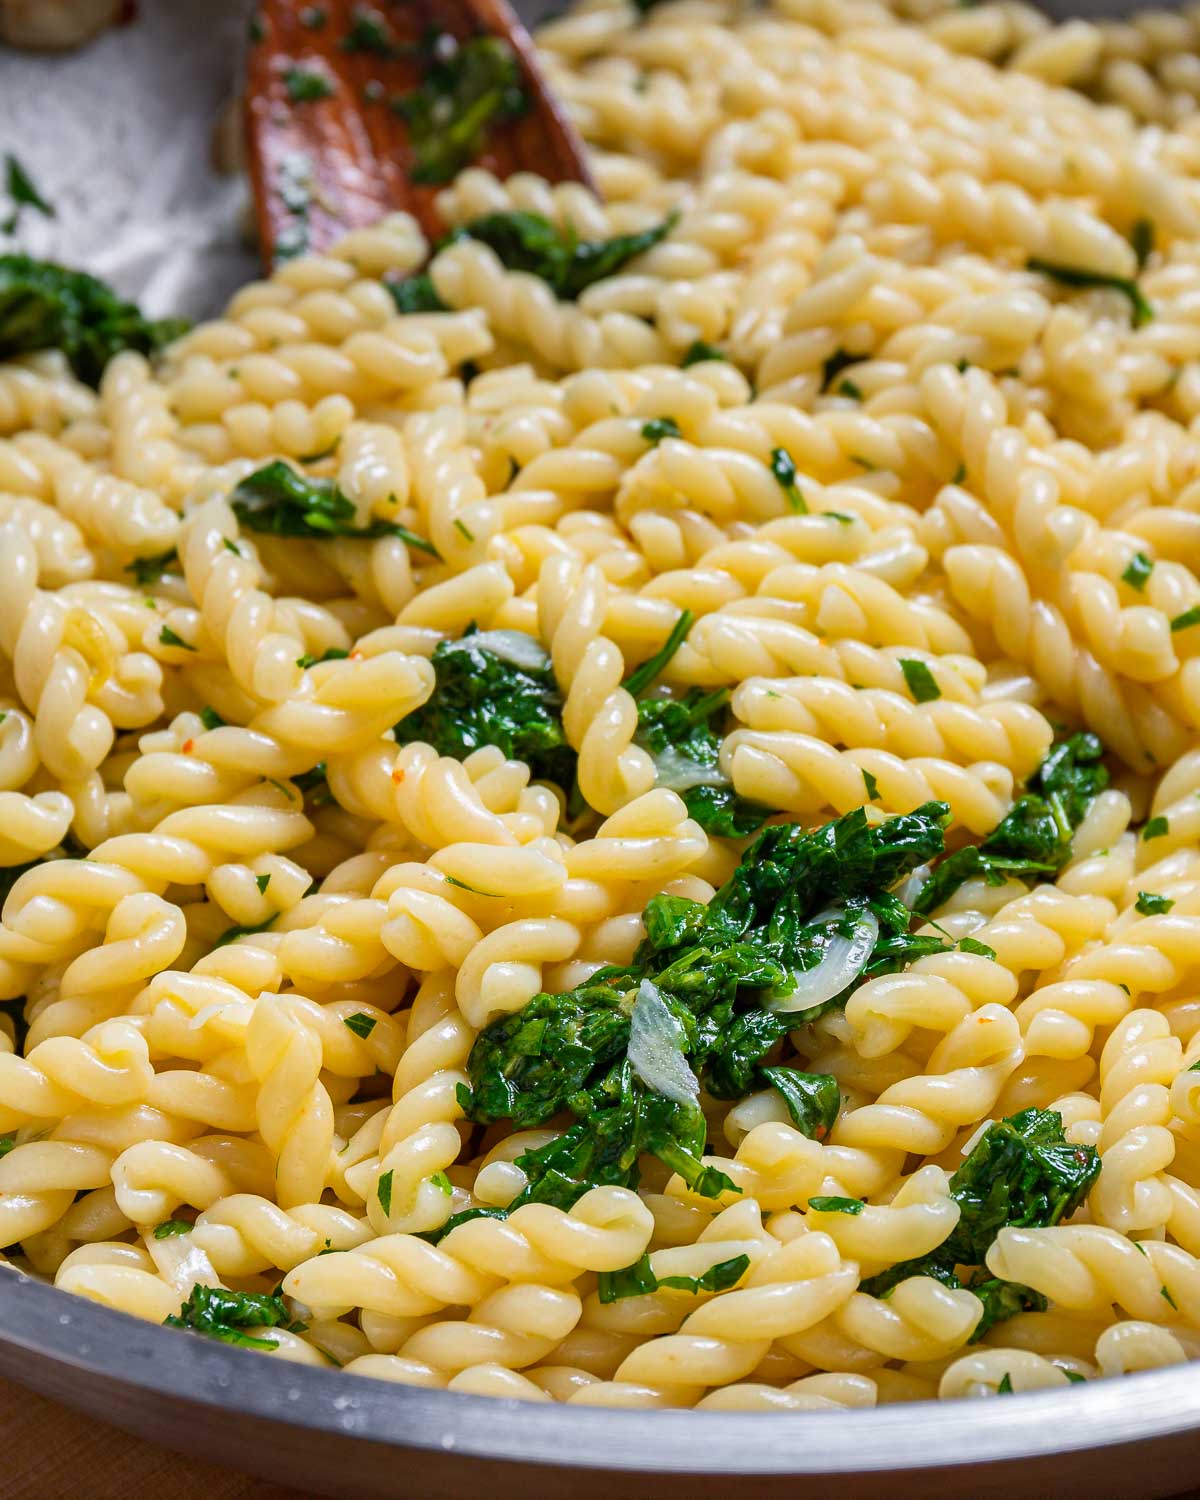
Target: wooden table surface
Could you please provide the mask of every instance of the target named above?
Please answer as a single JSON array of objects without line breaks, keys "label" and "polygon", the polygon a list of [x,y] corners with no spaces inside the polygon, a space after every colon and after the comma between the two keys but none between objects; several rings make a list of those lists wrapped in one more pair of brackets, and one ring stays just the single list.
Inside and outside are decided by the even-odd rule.
[{"label": "wooden table surface", "polygon": [[[0,1379],[0,1500],[137,1500],[158,1496],[168,1500],[316,1500],[309,1493],[278,1486],[197,1461],[138,1440]],[[1200,1500],[1199,1489],[1178,1500]],[[1014,1490],[1013,1500],[1035,1500]],[[410,1500],[437,1500],[413,1495]]]},{"label": "wooden table surface", "polygon": [[138,1440],[0,1379],[0,1500],[136,1500],[157,1496],[167,1500],[309,1500],[308,1493],[284,1488],[190,1459]]}]

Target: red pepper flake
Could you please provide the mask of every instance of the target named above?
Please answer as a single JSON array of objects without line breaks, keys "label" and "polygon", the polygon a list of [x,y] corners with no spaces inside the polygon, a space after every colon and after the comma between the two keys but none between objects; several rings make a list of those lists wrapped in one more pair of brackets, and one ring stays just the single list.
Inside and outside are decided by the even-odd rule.
[{"label": "red pepper flake", "polygon": [[405,778],[405,771],[401,768],[395,768],[391,774],[391,778],[396,785],[402,784]]},{"label": "red pepper flake", "polygon": [[189,738],[183,742],[182,749],[182,753],[189,755],[194,752],[195,744],[194,738]]}]

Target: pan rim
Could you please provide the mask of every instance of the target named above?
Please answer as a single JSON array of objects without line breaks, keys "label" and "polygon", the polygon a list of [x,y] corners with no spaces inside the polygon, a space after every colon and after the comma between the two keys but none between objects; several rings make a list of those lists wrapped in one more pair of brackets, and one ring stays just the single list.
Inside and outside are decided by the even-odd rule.
[{"label": "pan rim", "polygon": [[923,1473],[1029,1461],[1169,1439],[1200,1428],[1200,1385],[1187,1365],[1024,1394],[1005,1401],[923,1401],[836,1412],[762,1413],[566,1406],[427,1389],[280,1361],[274,1367],[255,1352],[167,1329],[42,1283],[13,1268],[0,1276],[0,1369],[22,1381],[11,1360],[24,1354],[78,1378],[114,1381],[126,1391],[393,1448],[426,1450],[432,1454],[640,1475],[713,1473],[740,1476]]}]

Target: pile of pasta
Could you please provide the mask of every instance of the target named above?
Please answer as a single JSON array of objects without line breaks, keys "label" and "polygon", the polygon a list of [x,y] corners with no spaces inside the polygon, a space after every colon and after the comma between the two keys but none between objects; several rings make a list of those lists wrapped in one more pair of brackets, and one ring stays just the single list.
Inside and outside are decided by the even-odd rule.
[{"label": "pile of pasta", "polygon": [[[94,1300],[161,1323],[200,1285],[284,1294],[297,1322],[269,1330],[270,1357],[458,1391],[597,1404],[799,1409],[1027,1389],[1180,1362],[1200,1352],[1200,668],[1200,447],[1200,56],[1190,14],[1054,27],[1019,2],[895,12],[869,0],[777,0],[772,8],[673,0],[642,14],[623,0],[594,0],[542,30],[547,73],[588,141],[599,191],[466,170],[440,198],[448,223],[520,208],[597,239],[678,218],[662,243],[570,303],[469,236],[443,245],[428,268],[446,312],[399,315],[384,282],[423,268],[430,249],[403,215],[282,266],[151,362],[123,352],[90,391],[53,351],[0,367],[0,859],[12,875],[0,929],[0,1243],[11,1263]],[[988,834],[1063,729],[1098,734],[1112,770],[1057,877],[963,884],[937,921],[983,947],[923,958],[791,1036],[804,1067],[839,1080],[842,1114],[823,1141],[798,1131],[772,1089],[730,1105],[706,1098],[711,1156],[738,1189],[707,1199],[651,1161],[638,1188],[595,1187],[568,1210],[538,1202],[423,1239],[461,1209],[513,1201],[522,1151],[554,1134],[472,1128],[461,1103],[472,1041],[487,1024],[633,953],[652,894],[710,898],[745,845],[701,830],[639,743],[628,672],[660,649],[685,609],[694,618],[662,681],[733,691],[720,765],[738,792],[811,827],[871,801],[885,815],[944,800],[953,842]],[[1049,1300],[972,1339],[979,1299],[924,1275],[873,1297],[859,1283],[940,1243],[954,1221],[947,1179],[985,1123],[1033,1106],[1060,1112],[1069,1140],[1099,1149],[1100,1178],[1071,1222],[1001,1232],[988,1267]],[[549,651],[590,820],[493,745],[456,760],[392,731],[433,689],[432,651],[471,627],[527,632]],[[338,485],[362,526],[399,522],[412,533],[316,540],[243,531],[228,497],[244,476],[277,458]],[[596,1281],[648,1253],[657,1276],[693,1276],[742,1254],[750,1269],[735,1287],[600,1300]],[[1096,285],[1049,278],[1029,262],[1086,268]],[[830,1193],[866,1200],[856,1215],[807,1207]],[[916,695],[901,661],[922,663],[936,692]],[[776,448],[795,462],[795,494],[771,472]],[[1130,316],[1133,277],[1153,316]]]}]

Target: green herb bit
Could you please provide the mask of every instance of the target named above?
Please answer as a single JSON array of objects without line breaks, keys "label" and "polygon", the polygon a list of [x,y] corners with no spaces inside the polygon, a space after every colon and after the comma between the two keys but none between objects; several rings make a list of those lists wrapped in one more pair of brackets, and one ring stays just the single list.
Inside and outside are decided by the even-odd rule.
[{"label": "green herb bit", "polygon": [[998,958],[996,950],[972,937],[968,936],[960,939],[958,946],[960,951],[994,961]]},{"label": "green herb bit", "polygon": [[429,273],[419,273],[400,280],[384,280],[383,284],[395,303],[399,312],[403,314],[435,313],[446,312],[450,310],[437,293]]},{"label": "green herb bit", "polygon": [[1169,822],[1166,816],[1159,815],[1148,820],[1142,829],[1142,841],[1147,842],[1165,836],[1169,833]]},{"label": "green herb bit", "polygon": [[673,213],[659,224],[641,232],[616,236],[608,240],[580,241],[571,227],[561,230],[540,215],[519,211],[480,216],[449,236],[450,240],[465,236],[486,243],[509,270],[534,274],[547,283],[560,301],[574,301],[591,285],[615,274],[636,257],[650,250],[667,237],[679,217]]},{"label": "green herb bit", "polygon": [[461,519],[456,517],[453,522],[454,527],[464,538],[468,543],[472,543],[476,540],[474,534],[469,528]]},{"label": "green herb bit", "polygon": [[680,361],[680,368],[687,368],[698,363],[709,361],[719,361],[728,362],[728,356],[715,346],[697,338],[686,350]]},{"label": "green herb bit", "polygon": [[1154,310],[1133,279],[1077,267],[1068,266],[1035,258],[1028,260],[1027,269],[1044,274],[1066,286],[1077,289],[1096,288],[1109,288],[1119,292],[1130,301],[1133,328],[1140,328],[1154,319]]},{"label": "green herb bit", "polygon": [[850,399],[861,402],[863,398],[863,392],[856,382],[848,378],[843,378],[837,388],[837,393]]},{"label": "green herb bit", "polygon": [[26,169],[12,153],[5,153],[5,191],[13,207],[9,216],[0,226],[0,231],[10,236],[16,231],[22,213],[27,207],[47,218],[56,218],[56,211],[45,199],[34,184]]},{"label": "green herb bit", "polygon": [[668,416],[649,420],[644,423],[641,429],[641,435],[646,442],[654,446],[666,438],[681,438],[681,431],[674,418]]},{"label": "green herb bit", "polygon": [[264,894],[268,888],[272,876],[268,873],[255,876],[255,879],[257,888],[260,894]]},{"label": "green herb bit", "polygon": [[206,705],[199,711],[199,717],[203,726],[206,731],[211,731],[217,728],[225,726],[227,722],[210,706]]},{"label": "green herb bit", "polygon": [[1178,1305],[1167,1287],[1164,1284],[1160,1289],[1160,1294],[1168,1303],[1172,1308],[1178,1311]]},{"label": "green herb bit", "polygon": [[1129,563],[1121,575],[1122,580],[1133,588],[1140,592],[1144,590],[1154,566],[1153,561],[1140,551],[1134,554]]},{"label": "green herb bit", "polygon": [[997,1385],[997,1395],[1013,1393],[1013,1387],[1010,1374],[1006,1371]]},{"label": "green herb bit", "polygon": [[923,703],[939,699],[942,695],[932,671],[926,663],[918,659],[900,659],[899,664],[909,691],[916,703]]},{"label": "green herb bit", "polygon": [[215,940],[213,947],[217,948],[227,945],[244,936],[252,936],[269,930],[278,913],[274,913],[258,924],[242,926],[234,926],[227,929]]},{"label": "green herb bit", "polygon": [[195,1228],[194,1224],[188,1221],[180,1219],[169,1219],[158,1224],[153,1231],[153,1236],[157,1241],[189,1233]]},{"label": "green herb bit", "polygon": [[276,460],[244,478],[231,493],[232,507],[241,524],[252,531],[280,536],[319,539],[337,536],[369,539],[396,535],[413,547],[438,558],[432,543],[395,523],[376,520],[363,527],[355,525],[356,508],[332,480],[301,474],[282,460]]},{"label": "green herb bit", "polygon": [[863,356],[851,354],[840,347],[834,354],[824,361],[822,372],[821,389],[828,392],[833,386],[838,377],[847,368],[861,362]]},{"label": "green herb bit", "polygon": [[1200,623],[1200,605],[1196,605],[1172,619],[1170,623],[1171,632],[1177,632],[1188,629]]},{"label": "green herb bit", "polygon": [[170,1315],[164,1321],[167,1325],[188,1329],[231,1344],[266,1350],[276,1349],[278,1341],[251,1335],[244,1330],[255,1327],[292,1327],[291,1316],[280,1294],[246,1293],[196,1284],[177,1315]]},{"label": "green herb bit", "polygon": [[965,480],[967,476],[967,472],[965,464],[960,461],[950,482],[956,485],[961,485]]},{"label": "green herb bit", "polygon": [[411,180],[416,183],[446,183],[480,154],[486,133],[493,124],[516,119],[529,108],[519,63],[511,47],[497,36],[478,36],[460,44],[444,32],[426,50],[427,67],[424,81],[415,92],[392,100],[392,108],[407,121],[412,153]]},{"label": "green herb bit", "polygon": [[879,789],[876,777],[868,770],[863,767],[862,772],[866,794],[869,801],[873,801],[878,795]]},{"label": "green herb bit", "polygon": [[132,574],[140,587],[147,588],[158,582],[171,565],[178,560],[177,549],[171,548],[166,551],[154,556],[136,559],[125,567],[124,571]]},{"label": "green herb bit", "polygon": [[296,659],[296,666],[302,670],[306,670],[316,665],[331,661],[349,659],[350,652],[346,648],[329,647],[319,655],[311,654],[306,654]]},{"label": "green herb bit", "polygon": [[377,1023],[377,1019],[362,1012],[358,1012],[343,1018],[343,1023],[347,1028],[361,1039],[365,1039],[370,1036]]},{"label": "green herb bit", "polygon": [[443,872],[443,877],[447,883],[453,886],[482,897],[498,898],[498,893],[489,892],[477,888],[452,875]]},{"label": "green herb bit", "polygon": [[429,1179],[430,1183],[441,1191],[447,1196],[452,1196],[453,1192],[453,1187],[447,1173],[443,1170],[439,1170],[431,1175]]},{"label": "green herb bit", "polygon": [[324,72],[304,68],[294,64],[284,72],[284,85],[289,100],[294,103],[304,103],[315,102],[332,97],[335,92],[333,83]]},{"label": "green herb bit", "polygon": [[397,49],[381,13],[367,6],[356,6],[353,12],[350,26],[340,43],[341,50],[349,53],[358,52],[372,53],[379,56],[390,57],[396,55]]},{"label": "green herb bit", "polygon": [[393,1179],[394,1174],[393,1170],[389,1170],[379,1176],[377,1183],[377,1197],[384,1215],[390,1217],[391,1210]]},{"label": "green herb bit", "polygon": [[865,1204],[863,1199],[840,1196],[818,1196],[809,1199],[808,1208],[819,1212],[844,1214],[854,1216],[860,1215],[863,1211]]},{"label": "green herb bit", "polygon": [[87,274],[23,255],[0,255],[0,360],[48,348],[62,349],[78,379],[96,388],[107,362],[125,348],[149,355],[187,330],[188,324],[181,319],[147,320],[133,304],[121,300],[105,283]]},{"label": "green herb bit", "polygon": [[1174,905],[1174,901],[1159,894],[1145,891],[1139,891],[1135,905],[1136,911],[1142,915],[1164,914],[1170,911]]},{"label": "green herb bit", "polygon": [[1156,230],[1153,221],[1143,217],[1135,221],[1131,228],[1129,238],[1136,257],[1139,272],[1144,268],[1155,247]]},{"label": "green herb bit", "polygon": [[750,1259],[745,1254],[714,1264],[699,1276],[673,1275],[658,1278],[652,1270],[649,1254],[645,1253],[634,1265],[615,1272],[599,1272],[597,1289],[600,1302],[606,1304],[629,1297],[650,1294],[665,1288],[698,1294],[724,1291],[735,1285],[750,1267]]},{"label": "green herb bit", "polygon": [[785,448],[777,447],[771,450],[769,465],[772,475],[783,490],[791,510],[801,514],[807,514],[808,508],[797,481],[797,470],[793,459]]},{"label": "green herb bit", "polygon": [[1087,1377],[1076,1371],[1063,1368],[1063,1373],[1070,1383],[1087,1383]]},{"label": "green herb bit", "polygon": [[16,1141],[15,1134],[0,1135],[0,1160],[16,1147]]},{"label": "green herb bit", "polygon": [[159,643],[165,646],[185,650],[196,653],[197,647],[187,642],[168,626],[163,625],[160,632]]},{"label": "green herb bit", "polygon": [[688,609],[683,609],[676,619],[663,646],[629,675],[623,684],[626,690],[635,698],[641,697],[659,678],[683,644],[694,621],[694,614]]},{"label": "green herb bit", "polygon": [[819,513],[824,517],[830,518],[843,525],[852,525],[855,519],[853,515],[837,511],[827,510]]}]

